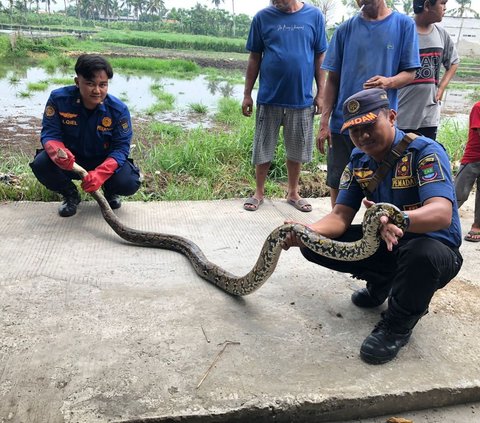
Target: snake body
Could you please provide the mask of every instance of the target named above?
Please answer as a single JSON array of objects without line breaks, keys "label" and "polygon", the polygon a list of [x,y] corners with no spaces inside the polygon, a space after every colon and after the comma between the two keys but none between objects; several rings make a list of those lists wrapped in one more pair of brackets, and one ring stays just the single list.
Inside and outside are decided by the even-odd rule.
[{"label": "snake body", "polygon": [[[363,236],[360,240],[352,242],[341,242],[324,237],[306,226],[301,224],[285,224],[276,228],[267,236],[255,265],[246,275],[238,277],[208,260],[200,248],[192,241],[180,236],[139,230],[125,226],[114,213],[100,190],[91,193],[98,204],[105,220],[112,229],[123,239],[133,244],[176,251],[186,256],[199,276],[215,285],[230,294],[238,296],[248,295],[261,287],[272,274],[278,262],[282,249],[282,244],[291,232],[295,233],[306,247],[323,256],[342,261],[354,261],[364,259],[374,254],[380,245],[381,239],[379,234],[380,216],[387,216],[392,222],[403,230],[405,229],[404,215],[396,206],[386,203],[378,203],[366,210],[362,224]],[[75,162],[73,170],[83,178],[88,173]]]}]

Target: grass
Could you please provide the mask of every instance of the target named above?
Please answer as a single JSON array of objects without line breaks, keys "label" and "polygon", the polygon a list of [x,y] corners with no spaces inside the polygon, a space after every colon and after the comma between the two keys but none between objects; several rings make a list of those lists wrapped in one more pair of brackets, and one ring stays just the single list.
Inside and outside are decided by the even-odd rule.
[{"label": "grass", "polygon": [[48,88],[49,84],[49,82],[47,81],[41,81],[37,82],[29,82],[27,85],[27,90],[30,91],[44,91]]},{"label": "grass", "polygon": [[208,110],[208,106],[205,105],[201,103],[190,103],[188,106],[190,110],[196,113],[201,114],[206,114]]}]

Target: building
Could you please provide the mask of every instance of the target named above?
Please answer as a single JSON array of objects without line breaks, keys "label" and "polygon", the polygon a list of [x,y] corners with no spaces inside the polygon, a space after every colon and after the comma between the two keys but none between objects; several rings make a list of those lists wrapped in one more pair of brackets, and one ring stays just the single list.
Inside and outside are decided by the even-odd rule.
[{"label": "building", "polygon": [[461,17],[444,16],[441,25],[446,29],[453,40],[454,41],[458,51],[461,56],[476,56],[480,55],[480,19],[469,17]]}]

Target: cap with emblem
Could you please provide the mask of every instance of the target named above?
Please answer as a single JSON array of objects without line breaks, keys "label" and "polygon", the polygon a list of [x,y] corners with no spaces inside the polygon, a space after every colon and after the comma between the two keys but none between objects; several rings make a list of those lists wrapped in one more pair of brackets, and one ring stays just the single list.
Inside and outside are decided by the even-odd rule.
[{"label": "cap with emblem", "polygon": [[360,91],[345,100],[343,104],[343,113],[344,123],[341,129],[342,132],[352,127],[359,125],[365,125],[375,122],[378,117],[379,111],[383,108],[390,108],[387,94],[385,90],[378,88],[369,89]]}]

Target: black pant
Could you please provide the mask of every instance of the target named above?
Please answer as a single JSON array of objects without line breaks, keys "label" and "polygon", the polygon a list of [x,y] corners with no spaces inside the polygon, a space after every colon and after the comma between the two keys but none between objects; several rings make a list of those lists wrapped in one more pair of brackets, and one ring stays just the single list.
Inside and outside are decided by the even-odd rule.
[{"label": "black pant", "polygon": [[[74,187],[71,180],[80,178],[75,172],[62,170],[53,162],[44,150],[38,150],[34,159],[30,166],[37,179],[48,189],[60,193],[69,193]],[[122,195],[126,196],[134,194],[140,188],[140,177],[139,170],[129,158],[122,167],[117,170],[103,185],[104,191],[110,195]],[[92,159],[88,160],[76,157],[76,162],[88,171],[92,170],[103,162],[105,158]]]},{"label": "black pant", "polygon": [[[407,234],[391,252],[387,250],[385,242],[382,241],[380,247],[376,253],[368,258],[357,261],[345,262],[323,257],[305,247],[301,248],[301,252],[307,260],[333,270],[354,275],[363,279],[362,275],[366,275],[367,284],[378,290],[391,290],[390,294],[401,307],[413,314],[418,314],[426,311],[435,291],[443,287],[456,276],[462,265],[463,259],[458,249],[450,247],[437,240],[422,235],[418,236]],[[353,225],[337,240],[347,242],[358,240],[362,237],[361,225]]]}]

